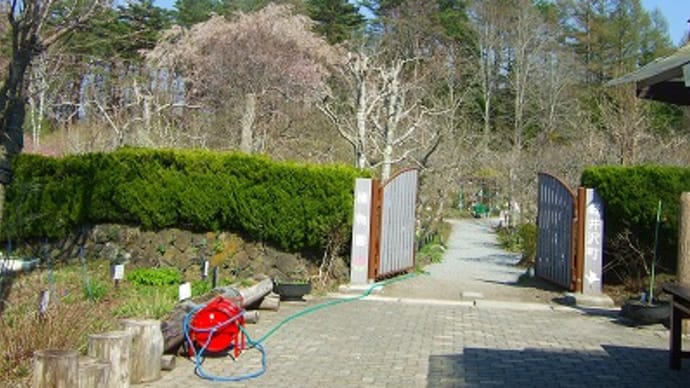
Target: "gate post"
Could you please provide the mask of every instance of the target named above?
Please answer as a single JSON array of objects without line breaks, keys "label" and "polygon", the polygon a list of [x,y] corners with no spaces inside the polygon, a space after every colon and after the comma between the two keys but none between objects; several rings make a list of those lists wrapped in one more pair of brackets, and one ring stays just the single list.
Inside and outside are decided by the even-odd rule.
[{"label": "gate post", "polygon": [[583,293],[585,245],[585,233],[586,225],[585,221],[586,203],[586,189],[583,187],[578,187],[577,191],[576,212],[576,230],[575,237],[576,247],[574,263],[575,268],[573,272],[575,285],[574,292]]},{"label": "gate post", "polygon": [[582,244],[583,258],[583,266],[582,270],[583,276],[581,280],[583,294],[598,295],[602,294],[602,273],[604,226],[604,215],[603,202],[594,189],[588,189],[582,188],[583,199],[584,204],[582,212],[584,216],[582,220],[583,240],[579,245]]},{"label": "gate post", "polygon": [[352,285],[363,285],[367,284],[370,261],[369,251],[372,243],[371,234],[372,194],[372,179],[358,178],[355,180],[354,204],[351,251],[351,271],[350,280]]},{"label": "gate post", "polygon": [[371,197],[371,214],[370,218],[371,222],[370,231],[369,261],[368,270],[368,279],[374,281],[378,275],[380,267],[381,255],[381,223],[382,211],[383,193],[380,180],[374,179],[372,180]]}]

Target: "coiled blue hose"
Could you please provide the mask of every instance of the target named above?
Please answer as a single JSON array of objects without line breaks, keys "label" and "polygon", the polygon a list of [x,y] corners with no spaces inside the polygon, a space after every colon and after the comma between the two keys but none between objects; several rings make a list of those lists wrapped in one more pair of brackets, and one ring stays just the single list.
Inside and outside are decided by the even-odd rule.
[{"label": "coiled blue hose", "polygon": [[381,282],[373,283],[364,293],[352,297],[334,300],[315,305],[298,312],[290,315],[282,320],[256,341],[251,338],[244,326],[238,324],[239,328],[245,336],[250,347],[257,349],[261,354],[261,367],[258,371],[236,376],[218,376],[207,373],[202,367],[203,355],[209,344],[214,333],[219,329],[233,323],[240,318],[244,314],[244,310],[227,320],[213,327],[200,329],[191,326],[191,321],[196,313],[206,306],[204,305],[198,306],[187,314],[183,322],[183,331],[188,345],[194,346],[189,336],[190,330],[198,332],[208,332],[206,343],[199,349],[194,352],[195,369],[195,373],[200,377],[207,380],[219,382],[238,382],[258,377],[264,374],[266,370],[266,352],[262,344],[283,326],[293,320],[325,308],[344,303],[356,301],[364,298],[368,296],[377,288],[393,283],[408,279],[418,275],[415,273],[411,273],[400,277],[386,280]]}]

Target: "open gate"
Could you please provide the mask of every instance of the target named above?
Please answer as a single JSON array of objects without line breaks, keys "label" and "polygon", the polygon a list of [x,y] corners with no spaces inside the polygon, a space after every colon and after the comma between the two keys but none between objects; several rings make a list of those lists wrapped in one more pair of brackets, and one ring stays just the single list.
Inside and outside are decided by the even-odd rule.
[{"label": "open gate", "polygon": [[577,211],[577,202],[575,193],[560,179],[547,173],[538,173],[538,207],[537,224],[538,230],[535,274],[538,276],[572,291],[577,287],[576,251]]},{"label": "open gate", "polygon": [[371,240],[369,256],[369,279],[375,279],[406,271],[414,267],[415,251],[415,214],[418,174],[417,169],[408,169],[400,172],[381,185],[378,180],[373,180],[371,218]]}]

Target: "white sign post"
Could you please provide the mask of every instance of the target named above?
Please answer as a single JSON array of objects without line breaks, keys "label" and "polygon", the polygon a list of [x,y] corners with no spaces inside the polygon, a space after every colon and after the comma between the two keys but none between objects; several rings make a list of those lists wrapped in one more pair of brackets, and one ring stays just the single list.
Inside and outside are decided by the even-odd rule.
[{"label": "white sign post", "polygon": [[369,252],[371,213],[372,183],[372,179],[357,178],[355,183],[354,216],[352,234],[351,257],[351,285],[366,285],[368,280]]},{"label": "white sign post", "polygon": [[584,224],[585,230],[584,253],[584,271],[583,294],[601,294],[602,290],[602,263],[604,232],[604,214],[603,203],[601,199],[594,189],[586,189],[585,210]]},{"label": "white sign post", "polygon": [[184,283],[180,285],[179,284],[178,293],[178,300],[181,301],[190,298],[192,293],[191,288],[191,283],[187,282]]},{"label": "white sign post", "polygon": [[120,286],[119,285],[120,280],[124,279],[124,275],[125,271],[124,268],[124,264],[118,264],[113,266],[113,279],[116,287]]}]

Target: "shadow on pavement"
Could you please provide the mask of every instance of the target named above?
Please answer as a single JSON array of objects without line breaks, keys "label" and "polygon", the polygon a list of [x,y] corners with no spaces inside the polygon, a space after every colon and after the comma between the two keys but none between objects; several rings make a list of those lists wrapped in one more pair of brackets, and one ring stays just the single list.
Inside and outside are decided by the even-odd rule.
[{"label": "shadow on pavement", "polygon": [[[516,281],[498,281],[487,279],[476,279],[484,282],[493,284],[517,287],[524,288],[531,288],[548,291],[559,292],[565,292],[562,288],[549,282],[535,276],[530,276],[526,274],[521,274]],[[516,266],[512,266],[513,268],[517,269],[521,268]]]},{"label": "shadow on pavement", "polygon": [[462,258],[461,260],[464,262],[473,262],[488,263],[501,266],[513,267],[519,269],[515,264],[519,261],[514,254],[492,254],[486,256],[471,258]]},{"label": "shadow on pavement", "polygon": [[439,355],[430,355],[427,379],[427,387],[474,387],[497,386],[526,387],[631,387],[690,387],[690,362],[685,361],[680,371],[670,370],[668,351],[655,349],[609,345],[602,345],[602,350],[569,350],[529,348],[522,350],[512,350],[473,348],[464,348],[463,354]]}]

